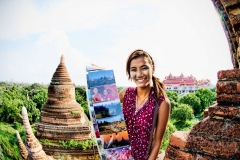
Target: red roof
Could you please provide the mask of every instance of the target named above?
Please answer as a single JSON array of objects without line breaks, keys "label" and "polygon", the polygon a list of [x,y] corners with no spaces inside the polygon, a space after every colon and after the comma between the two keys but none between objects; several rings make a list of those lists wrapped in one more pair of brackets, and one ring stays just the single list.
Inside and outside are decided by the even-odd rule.
[{"label": "red roof", "polygon": [[184,76],[181,72],[181,75],[179,76],[173,76],[170,72],[169,76],[166,76],[164,81],[162,82],[166,85],[179,86],[185,86],[183,85],[190,86],[197,86],[195,85],[201,86],[205,86],[210,84],[210,80],[206,79],[204,79],[197,81],[196,78],[191,75],[189,76]]}]

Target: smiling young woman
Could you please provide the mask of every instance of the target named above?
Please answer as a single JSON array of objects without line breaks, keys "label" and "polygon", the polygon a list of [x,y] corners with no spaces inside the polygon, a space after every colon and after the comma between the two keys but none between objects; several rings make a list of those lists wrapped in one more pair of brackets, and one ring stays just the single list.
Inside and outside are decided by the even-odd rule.
[{"label": "smiling young woman", "polygon": [[[160,149],[162,141],[166,128],[170,113],[170,102],[165,93],[163,83],[159,81],[159,79],[153,75],[155,68],[154,62],[151,56],[146,52],[142,50],[136,50],[130,54],[127,60],[126,68],[126,72],[129,79],[135,81],[136,87],[131,87],[125,88],[119,92],[120,101],[123,102],[123,112],[125,119],[130,140],[131,150],[135,160],[145,160],[147,159],[152,160],[156,159]],[[154,117],[154,114],[158,115],[156,119]],[[152,131],[154,127],[155,131]],[[157,109],[156,114],[155,109]],[[156,124],[154,121],[156,120]]]}]

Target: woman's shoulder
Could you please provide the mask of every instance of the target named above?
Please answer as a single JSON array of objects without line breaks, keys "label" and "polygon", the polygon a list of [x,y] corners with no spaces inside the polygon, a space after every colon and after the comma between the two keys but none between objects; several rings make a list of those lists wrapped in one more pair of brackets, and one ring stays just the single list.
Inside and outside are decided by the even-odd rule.
[{"label": "woman's shoulder", "polygon": [[119,97],[121,102],[123,102],[124,97],[127,91],[128,93],[130,90],[130,92],[135,90],[135,88],[133,87],[125,87],[127,88],[123,88],[123,89],[119,91]]},{"label": "woman's shoulder", "polygon": [[171,108],[171,104],[169,99],[166,95],[165,97],[164,95],[162,103],[160,104],[160,108],[170,109]]}]

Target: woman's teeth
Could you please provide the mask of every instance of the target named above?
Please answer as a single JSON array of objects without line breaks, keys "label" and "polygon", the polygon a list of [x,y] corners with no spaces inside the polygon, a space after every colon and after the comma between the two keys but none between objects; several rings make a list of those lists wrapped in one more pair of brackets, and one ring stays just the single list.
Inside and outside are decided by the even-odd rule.
[{"label": "woman's teeth", "polygon": [[141,82],[145,80],[145,78],[141,79],[136,80],[140,82]]}]

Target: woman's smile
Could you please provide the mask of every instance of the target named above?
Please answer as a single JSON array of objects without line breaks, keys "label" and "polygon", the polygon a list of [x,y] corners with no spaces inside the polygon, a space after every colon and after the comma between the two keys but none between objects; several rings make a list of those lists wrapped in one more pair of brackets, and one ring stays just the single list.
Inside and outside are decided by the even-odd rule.
[{"label": "woman's smile", "polygon": [[146,58],[142,57],[138,57],[138,58],[132,60],[130,67],[130,74],[132,79],[136,84],[139,87],[145,87],[149,85],[150,85],[151,80],[151,76],[153,72],[153,70],[152,66],[148,61]]}]

